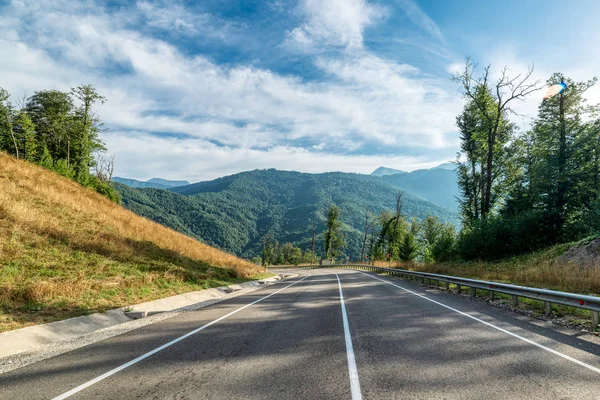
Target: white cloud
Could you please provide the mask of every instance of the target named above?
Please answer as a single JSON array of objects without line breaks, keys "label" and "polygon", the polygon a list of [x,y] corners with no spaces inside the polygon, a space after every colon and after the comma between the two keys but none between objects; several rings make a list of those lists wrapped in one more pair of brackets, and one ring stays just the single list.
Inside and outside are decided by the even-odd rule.
[{"label": "white cloud", "polygon": [[[357,151],[364,146],[453,148],[456,144],[454,118],[461,105],[458,94],[448,90],[449,82],[426,76],[412,66],[386,61],[360,49],[364,28],[382,15],[382,9],[362,1],[343,2],[331,0],[325,3],[323,15],[309,18],[304,30],[311,41],[318,38],[355,49],[337,58],[321,56],[316,60],[316,66],[329,75],[329,79],[313,82],[249,66],[222,66],[201,55],[186,55],[172,44],[127,28],[134,16],[108,14],[101,8],[81,5],[69,10],[62,1],[33,3],[31,7],[12,6],[11,15],[0,16],[0,68],[1,84],[18,96],[25,91],[30,94],[35,90],[54,88],[64,90],[81,83],[93,83],[109,101],[98,110],[102,118],[114,131],[167,132],[188,137],[170,144],[183,146],[184,154],[194,154],[191,149],[198,143],[208,146],[216,156],[226,160],[227,151],[236,157],[249,156],[257,165],[279,167],[298,155],[292,166],[301,170],[312,170],[315,159],[328,168],[341,169],[336,163],[353,171],[357,165],[392,164],[408,169],[420,159],[352,156],[345,162],[343,156],[327,154],[326,149]],[[152,157],[143,158],[138,150],[144,134],[138,132],[136,143],[110,136],[109,149],[118,154],[121,163],[128,163],[131,176],[140,177],[143,168],[136,170],[131,161],[147,164]],[[292,143],[301,140],[314,148],[314,152],[294,148]],[[156,24],[176,23],[177,17],[168,14]],[[321,3],[306,0],[307,9],[317,12]],[[112,75],[104,69],[121,67],[126,73]],[[148,142],[157,143],[156,137],[146,136]],[[181,163],[174,157],[169,160],[179,167]],[[210,142],[218,142],[228,147],[220,148]],[[211,167],[216,176],[224,171]],[[254,148],[269,148],[278,150],[260,151]],[[226,168],[227,162],[220,162],[218,168]],[[237,165],[245,165],[239,157]],[[332,163],[323,160],[331,156]]]},{"label": "white cloud", "polygon": [[147,1],[143,1],[138,1],[136,5],[146,19],[149,26],[170,32],[171,33],[177,32],[187,36],[207,36],[213,39],[217,38],[226,42],[235,29],[232,24],[207,13],[197,13],[185,7],[183,3],[179,0],[173,0]]},{"label": "white cloud", "polygon": [[115,156],[115,176],[132,177],[145,180],[155,177],[170,179],[184,179],[194,182],[213,179],[225,175],[233,174],[248,170],[273,168],[315,173],[338,171],[370,174],[377,166],[384,165],[405,170],[433,167],[447,161],[447,158],[433,160],[425,158],[400,156],[341,155],[283,146],[279,146],[266,150],[220,147],[204,140],[187,138],[183,139],[150,136],[143,132],[110,132],[107,136],[107,143]]},{"label": "white cloud", "polygon": [[435,23],[419,6],[415,0],[397,0],[398,4],[402,7],[408,18],[416,25],[440,42],[444,44],[445,39],[439,28]]},{"label": "white cloud", "polygon": [[301,12],[307,17],[307,22],[290,31],[287,45],[296,46],[300,49],[314,51],[316,47],[331,46],[339,46],[354,50],[363,48],[363,32],[366,27],[385,16],[386,10],[380,6],[370,4],[364,0],[301,0]]}]

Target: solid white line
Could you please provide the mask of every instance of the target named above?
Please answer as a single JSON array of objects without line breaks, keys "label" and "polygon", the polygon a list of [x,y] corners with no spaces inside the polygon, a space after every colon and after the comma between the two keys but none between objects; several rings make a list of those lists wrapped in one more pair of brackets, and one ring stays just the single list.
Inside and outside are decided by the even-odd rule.
[{"label": "solid white line", "polygon": [[237,309],[219,318],[196,329],[169,342],[128,362],[101,375],[63,394],[52,399],[54,400],[60,400],[65,399],[101,381],[137,363],[183,340],[190,336],[195,334],[220,321],[274,295],[302,281],[310,276],[310,274],[305,277],[285,287],[274,292],[251,303]]},{"label": "solid white line", "polygon": [[361,400],[362,398],[359,379],[356,365],[355,358],[349,326],[344,300],[341,283],[338,275],[335,274],[338,281],[343,322],[345,341],[346,346],[349,375],[350,379],[352,400]]},{"label": "solid white line", "polygon": [[600,369],[562,353],[514,333],[478,318],[461,311],[437,301],[430,298],[422,294],[410,290],[378,277],[359,271],[358,271],[370,277],[391,285],[436,304],[488,326],[499,331],[535,346],[541,349],[556,355],[581,366],[597,373],[600,373]]}]

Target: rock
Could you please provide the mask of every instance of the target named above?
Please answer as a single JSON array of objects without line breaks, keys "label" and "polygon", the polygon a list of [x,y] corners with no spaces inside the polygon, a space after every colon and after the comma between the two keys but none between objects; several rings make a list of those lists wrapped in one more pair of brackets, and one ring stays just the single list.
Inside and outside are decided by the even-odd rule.
[{"label": "rock", "polygon": [[576,264],[582,267],[600,267],[600,239],[594,239],[589,242],[576,246],[568,250],[560,257],[560,261]]}]

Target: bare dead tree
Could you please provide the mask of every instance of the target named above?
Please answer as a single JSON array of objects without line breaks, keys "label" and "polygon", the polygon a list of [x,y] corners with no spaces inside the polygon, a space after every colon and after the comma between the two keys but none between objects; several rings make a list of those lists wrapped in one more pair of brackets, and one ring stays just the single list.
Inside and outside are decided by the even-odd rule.
[{"label": "bare dead tree", "polygon": [[312,221],[312,252],[311,263],[315,264],[315,248],[316,230],[316,226],[314,221]]},{"label": "bare dead tree", "polygon": [[[492,196],[492,183],[494,179],[493,171],[494,153],[494,147],[502,118],[508,113],[516,114],[510,104],[515,100],[523,101],[528,95],[543,88],[540,80],[532,80],[534,66],[529,66],[526,74],[520,73],[513,77],[509,76],[509,70],[506,66],[502,69],[500,77],[492,84],[490,74],[491,64],[485,67],[481,78],[474,78],[474,72],[477,66],[470,57],[465,60],[465,67],[462,73],[455,75],[452,79],[463,87],[465,97],[474,103],[487,123],[487,150],[485,180],[482,196],[481,215],[485,216],[490,211]],[[481,96],[483,90],[489,91],[494,102],[493,106]]]},{"label": "bare dead tree", "polygon": [[375,221],[374,220],[370,211],[369,207],[366,207],[365,212],[365,225],[363,241],[361,252],[360,260],[358,261],[362,262],[364,258],[364,253],[367,241],[368,234]]},{"label": "bare dead tree", "polygon": [[109,157],[105,157],[99,154],[96,157],[96,162],[95,169],[96,175],[101,182],[104,183],[109,184],[112,180],[114,169],[114,156]]},{"label": "bare dead tree", "polygon": [[398,226],[402,217],[403,199],[403,195],[405,194],[401,191],[399,191],[396,196],[396,209],[394,217],[394,232],[397,232]]}]

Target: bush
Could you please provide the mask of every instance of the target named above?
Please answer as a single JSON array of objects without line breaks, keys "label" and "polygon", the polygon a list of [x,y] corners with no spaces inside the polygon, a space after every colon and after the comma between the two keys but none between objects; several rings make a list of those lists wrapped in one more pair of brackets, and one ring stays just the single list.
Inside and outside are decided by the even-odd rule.
[{"label": "bush", "polygon": [[550,213],[541,211],[532,211],[509,217],[489,216],[482,220],[477,221],[470,227],[466,227],[460,232],[457,243],[457,251],[460,257],[467,260],[474,259],[491,260],[535,251],[553,244],[557,242],[559,233],[556,224],[557,218]]},{"label": "bush", "polygon": [[435,262],[445,262],[449,261],[454,257],[455,253],[455,249],[456,235],[454,227],[451,225],[444,225],[440,230],[439,234],[434,242],[430,247],[430,255],[431,259]]},{"label": "bush", "polygon": [[93,188],[99,193],[110,199],[112,201],[119,204],[121,203],[121,197],[119,193],[108,183],[100,182],[98,182]]}]

